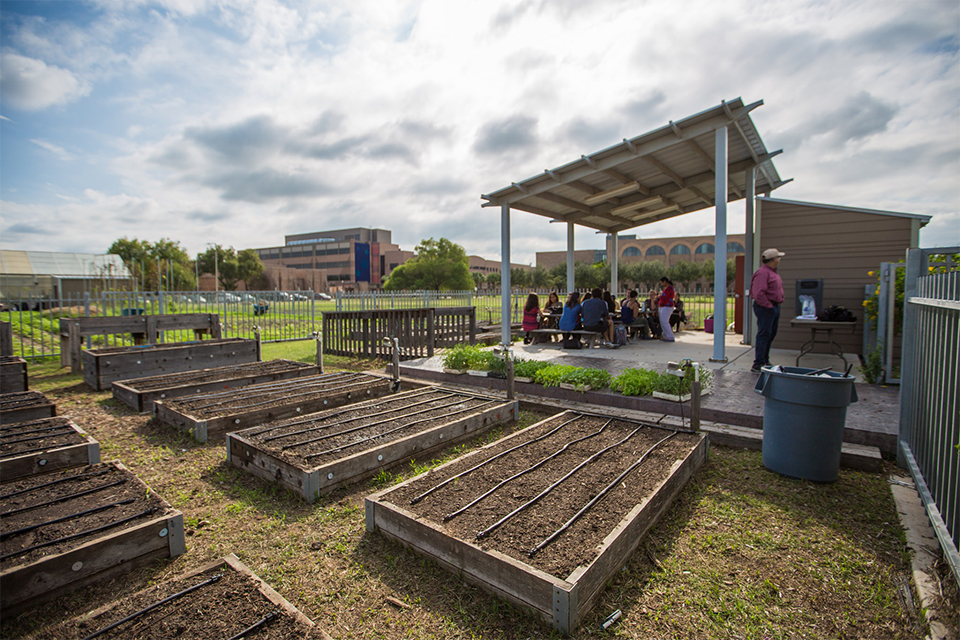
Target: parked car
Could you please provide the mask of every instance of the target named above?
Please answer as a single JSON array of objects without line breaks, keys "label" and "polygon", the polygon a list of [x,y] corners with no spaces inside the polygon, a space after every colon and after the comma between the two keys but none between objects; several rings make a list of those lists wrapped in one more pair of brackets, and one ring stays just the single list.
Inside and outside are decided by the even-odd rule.
[{"label": "parked car", "polygon": [[329,301],[333,299],[330,295],[329,295],[325,293],[321,292],[315,294],[315,298],[320,300]]}]

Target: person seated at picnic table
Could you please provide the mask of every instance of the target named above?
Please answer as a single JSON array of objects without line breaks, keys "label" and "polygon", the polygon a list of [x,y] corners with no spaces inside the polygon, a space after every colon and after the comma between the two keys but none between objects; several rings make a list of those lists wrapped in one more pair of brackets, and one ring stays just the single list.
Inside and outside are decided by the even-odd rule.
[{"label": "person seated at picnic table", "polygon": [[539,329],[539,321],[541,313],[539,306],[539,296],[535,293],[531,292],[528,296],[524,309],[522,325],[522,330],[526,333],[522,342],[526,345],[531,344],[531,339],[530,332]]},{"label": "person seated at picnic table", "polygon": [[658,312],[662,334],[661,340],[668,342],[674,342],[675,340],[673,332],[670,325],[670,319],[673,312],[675,292],[674,288],[670,279],[665,276],[660,279],[661,292],[657,299]]},{"label": "person seated at picnic table", "polygon": [[658,295],[656,291],[651,290],[648,295],[648,299],[644,301],[643,311],[647,320],[650,331],[653,337],[659,339],[662,335],[662,330],[660,325],[657,304],[657,297]]},{"label": "person seated at picnic table", "polygon": [[571,332],[581,329],[580,315],[581,313],[580,294],[575,291],[570,293],[562,311],[562,316],[559,321],[559,329],[564,332],[562,337],[565,344],[575,339]]},{"label": "person seated at picnic table", "polygon": [[670,318],[670,323],[671,327],[676,327],[673,331],[679,332],[681,323],[686,324],[687,322],[687,317],[685,313],[683,303],[678,293],[674,298],[675,305]]},{"label": "person seated at picnic table", "polygon": [[603,300],[607,303],[608,307],[608,312],[611,314],[616,314],[618,311],[618,306],[616,300],[612,295],[610,291],[603,291]]},{"label": "person seated at picnic table", "polygon": [[607,304],[602,297],[602,291],[598,287],[591,290],[591,298],[585,301],[581,306],[581,315],[584,331],[599,332],[606,346],[612,345],[613,335],[613,324],[609,317],[609,309]]},{"label": "person seated at picnic table", "polygon": [[558,293],[552,290],[548,295],[548,299],[543,310],[545,318],[545,324],[544,328],[553,329],[558,328],[559,322],[559,317],[563,311],[563,304],[560,300]]},{"label": "person seated at picnic table", "polygon": [[652,339],[650,328],[646,318],[643,313],[638,302],[638,292],[631,289],[621,305],[621,322],[629,331],[635,334],[639,334],[642,339]]}]

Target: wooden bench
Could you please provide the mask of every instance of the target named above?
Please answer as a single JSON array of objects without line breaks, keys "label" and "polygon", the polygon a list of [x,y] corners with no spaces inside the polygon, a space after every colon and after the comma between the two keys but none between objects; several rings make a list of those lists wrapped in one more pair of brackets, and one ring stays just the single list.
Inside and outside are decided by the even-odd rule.
[{"label": "wooden bench", "polygon": [[218,314],[195,313],[193,314],[143,315],[100,317],[60,318],[61,366],[70,366],[73,373],[81,371],[81,349],[84,336],[131,334],[135,344],[156,344],[162,331],[193,330],[196,339],[201,339],[202,335],[208,333],[212,339],[222,338]]},{"label": "wooden bench", "polygon": [[532,335],[553,336],[555,335],[572,334],[580,336],[586,339],[587,344],[587,348],[593,348],[602,338],[602,334],[598,332],[584,330],[564,331],[557,329],[538,329],[528,332]]}]

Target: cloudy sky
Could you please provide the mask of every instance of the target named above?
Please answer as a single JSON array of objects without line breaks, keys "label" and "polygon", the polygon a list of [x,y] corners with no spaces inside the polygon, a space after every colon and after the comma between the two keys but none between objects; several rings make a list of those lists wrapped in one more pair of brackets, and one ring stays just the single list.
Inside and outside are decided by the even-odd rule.
[{"label": "cloudy sky", "polygon": [[[18,2],[1,0],[0,19],[0,244],[5,249],[104,252],[117,237],[179,240],[192,253],[212,242],[243,248],[282,245],[284,234],[359,226],[392,229],[394,241],[409,249],[424,237],[449,237],[474,254],[499,258],[499,209],[481,209],[479,196],[731,99],[766,102],[751,114],[769,150],[785,150],[775,161],[780,175],[795,181],[774,192],[776,197],[933,215],[920,240],[925,247],[960,243],[960,1],[937,1],[495,0],[117,0]],[[533,263],[536,251],[564,249],[564,227],[518,211],[513,216],[514,262]],[[636,229],[642,237],[714,233],[712,209]],[[743,232],[743,202],[731,204],[729,233]],[[576,236],[580,248],[601,248],[602,239],[586,228]]]}]

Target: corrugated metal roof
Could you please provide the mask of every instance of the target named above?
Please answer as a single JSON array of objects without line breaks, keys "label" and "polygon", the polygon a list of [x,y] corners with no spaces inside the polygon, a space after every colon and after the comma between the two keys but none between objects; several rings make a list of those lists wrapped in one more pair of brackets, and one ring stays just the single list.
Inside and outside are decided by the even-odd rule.
[{"label": "corrugated metal roof", "polygon": [[130,277],[128,272],[120,256],[109,254],[68,253],[10,250],[0,250],[0,268],[4,275],[39,275],[97,277]]},{"label": "corrugated metal roof", "polygon": [[614,233],[716,205],[714,172],[715,130],[728,125],[728,202],[745,197],[746,170],[756,167],[755,194],[769,192],[783,184],[771,159],[780,152],[768,153],[749,115],[762,101],[746,105],[738,98],[623,142],[481,197],[487,201],[483,206],[508,205],[512,208],[610,233]]},{"label": "corrugated metal roof", "polygon": [[921,226],[926,225],[932,217],[931,215],[919,214],[881,210],[877,210],[855,207],[817,203],[811,202],[761,197],[759,201],[775,203],[841,210],[851,212],[919,219],[922,223]]}]

